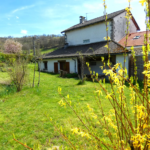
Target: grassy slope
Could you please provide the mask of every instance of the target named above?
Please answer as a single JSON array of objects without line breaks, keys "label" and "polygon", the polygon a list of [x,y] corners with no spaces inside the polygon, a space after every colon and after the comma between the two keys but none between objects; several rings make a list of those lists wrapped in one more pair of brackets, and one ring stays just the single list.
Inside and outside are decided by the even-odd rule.
[{"label": "grassy slope", "polygon": [[[16,135],[16,138],[22,142],[27,144],[32,147],[34,143],[39,143],[47,147],[49,146],[49,139],[51,139],[51,144],[58,145],[65,143],[60,136],[54,129],[54,128],[50,122],[45,116],[44,113],[46,112],[56,121],[58,125],[64,125],[67,131],[70,132],[70,128],[68,125],[68,119],[71,119],[75,127],[80,124],[77,118],[70,109],[61,107],[57,104],[61,99],[57,92],[58,87],[62,87],[62,91],[63,95],[71,94],[70,95],[73,103],[77,103],[80,102],[82,107],[86,107],[87,102],[93,107],[98,114],[98,110],[97,104],[93,96],[94,86],[99,87],[98,84],[94,84],[90,81],[85,85],[77,85],[79,80],[75,79],[66,79],[58,77],[58,75],[53,75],[45,73],[41,73],[41,80],[40,87],[31,88],[27,87],[19,93],[15,93],[4,97],[0,97],[0,149],[7,150],[12,149],[19,150],[24,148],[13,140],[12,132]],[[108,102],[105,100],[105,96],[103,96],[103,106],[108,113],[111,107]],[[0,80],[4,80],[5,73],[0,73]],[[36,72],[36,84],[38,77],[38,72]],[[0,87],[0,91],[5,90],[4,87]],[[75,137],[74,141],[75,143],[77,139]],[[108,90],[109,88],[109,84],[107,84]],[[79,115],[82,115],[81,111]]]},{"label": "grassy slope", "polygon": [[[41,53],[42,55],[45,54],[52,52],[58,49],[57,47],[55,48],[43,49],[41,49]],[[30,52],[31,56],[33,54],[33,50],[31,48]]]},{"label": "grassy slope", "polygon": [[49,53],[54,51],[59,48],[52,48],[50,49],[42,49],[41,52],[43,54]]}]

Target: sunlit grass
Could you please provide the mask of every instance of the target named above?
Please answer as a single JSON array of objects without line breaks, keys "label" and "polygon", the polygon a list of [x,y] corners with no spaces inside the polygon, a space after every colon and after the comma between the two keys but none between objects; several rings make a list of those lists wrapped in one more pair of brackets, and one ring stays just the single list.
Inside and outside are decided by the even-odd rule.
[{"label": "sunlit grass", "polygon": [[55,48],[45,49],[41,49],[41,54],[44,54],[52,52],[58,49],[57,47]]},{"label": "sunlit grass", "polygon": [[[96,113],[101,117],[101,114],[97,105],[97,100],[94,99],[93,93],[95,90],[95,88],[99,89],[99,84],[88,81],[87,80],[85,85],[77,85],[79,81],[78,79],[74,79],[60,78],[59,75],[55,75],[46,73],[41,73],[41,78],[40,87],[37,87],[38,77],[38,72],[36,72],[35,88],[31,88],[32,82],[33,72],[30,72],[31,83],[26,86],[21,92],[17,93],[12,93],[4,95],[0,98],[0,149],[7,150],[12,149],[19,150],[24,148],[20,144],[16,143],[13,139],[12,133],[14,133],[17,139],[22,142],[28,144],[31,148],[35,143],[39,143],[45,147],[49,147],[51,145],[67,145],[61,137],[59,133],[57,133],[53,126],[50,122],[45,115],[45,113],[52,117],[58,126],[64,126],[64,128],[71,136],[70,126],[67,120],[70,120],[74,127],[81,125],[78,119],[72,111],[68,108],[62,108],[58,103],[61,99],[57,91],[60,86],[62,89],[62,95],[65,96],[69,94],[73,104],[75,104],[80,108],[86,109],[86,104],[90,104],[90,106],[94,108]],[[108,111],[112,108],[106,99],[104,94],[101,98],[103,103],[103,107],[105,112],[110,112]],[[0,80],[7,80],[8,78],[7,74],[0,72]],[[4,86],[0,86],[0,92],[3,92],[7,88]],[[106,89],[110,90],[110,86],[107,82]],[[83,117],[83,115],[79,108],[79,115]],[[79,140],[75,138],[73,141],[74,144]],[[30,69],[34,70],[33,69],[32,65],[30,65]],[[48,142],[51,138],[50,143]]]}]

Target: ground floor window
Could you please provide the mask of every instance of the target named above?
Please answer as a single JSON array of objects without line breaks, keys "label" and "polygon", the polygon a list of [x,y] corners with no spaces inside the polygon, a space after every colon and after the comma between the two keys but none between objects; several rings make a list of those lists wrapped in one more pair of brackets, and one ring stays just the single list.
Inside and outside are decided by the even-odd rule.
[{"label": "ground floor window", "polygon": [[44,61],[44,70],[48,70],[46,69],[48,68],[47,61]]}]

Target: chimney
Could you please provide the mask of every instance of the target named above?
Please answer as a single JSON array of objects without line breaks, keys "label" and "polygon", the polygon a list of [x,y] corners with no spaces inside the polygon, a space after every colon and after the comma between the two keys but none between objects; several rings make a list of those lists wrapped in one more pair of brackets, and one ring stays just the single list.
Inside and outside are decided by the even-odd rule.
[{"label": "chimney", "polygon": [[80,19],[80,24],[84,23],[86,21],[85,17],[81,16],[79,17]]}]

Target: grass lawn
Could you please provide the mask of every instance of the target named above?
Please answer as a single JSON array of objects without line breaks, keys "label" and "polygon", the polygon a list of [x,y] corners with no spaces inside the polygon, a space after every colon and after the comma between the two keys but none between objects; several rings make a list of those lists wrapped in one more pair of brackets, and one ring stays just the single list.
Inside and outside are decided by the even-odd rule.
[{"label": "grass lawn", "polygon": [[56,48],[46,49],[41,49],[41,54],[44,54],[52,52],[58,49],[57,46]]},{"label": "grass lawn", "polygon": [[[78,79],[74,79],[60,78],[59,75],[55,75],[46,73],[41,73],[41,80],[40,87],[31,88],[29,83],[21,92],[17,93],[12,93],[0,96],[0,150],[10,150],[14,149],[19,150],[25,149],[21,145],[15,142],[12,135],[14,133],[17,139],[22,142],[27,144],[28,146],[33,147],[34,144],[39,143],[45,147],[50,147],[50,145],[66,145],[66,142],[62,138],[58,132],[54,128],[54,127],[48,119],[44,114],[46,113],[53,118],[54,122],[59,126],[63,126],[67,133],[71,134],[71,128],[68,122],[69,119],[72,123],[75,128],[81,124],[78,119],[71,110],[69,107],[65,108],[61,107],[58,103],[61,99],[57,91],[60,86],[62,89],[62,93],[65,97],[69,93],[72,103],[76,104],[78,108],[80,107],[85,108],[87,103],[94,108],[96,113],[101,117],[97,103],[93,95],[94,87],[99,87],[98,83],[95,84],[89,81],[87,81],[85,85],[76,85],[79,81]],[[105,96],[102,96],[104,110],[108,113],[111,108],[109,102],[105,98]],[[9,79],[6,73],[0,72],[0,81]],[[0,86],[0,92],[7,92],[7,87],[3,85],[4,86]],[[38,78],[38,72],[36,72],[36,79],[35,84],[37,84]],[[79,140],[80,142],[80,137],[74,139],[74,144]],[[106,88],[110,89],[110,85],[106,84]],[[79,109],[79,114],[83,117],[83,114]],[[78,106],[79,102],[82,106]],[[103,133],[100,134],[103,136]],[[32,74],[29,75],[32,76]]]},{"label": "grass lawn", "polygon": [[[58,49],[58,47],[54,47],[56,48],[43,49],[41,49],[41,53],[42,55],[45,54],[52,52]],[[31,48],[30,52],[31,56],[33,54],[33,50]]]}]

